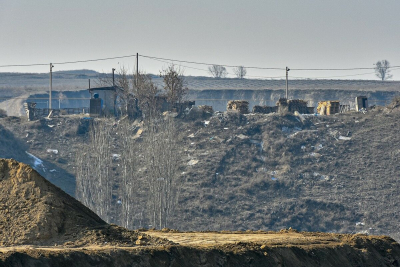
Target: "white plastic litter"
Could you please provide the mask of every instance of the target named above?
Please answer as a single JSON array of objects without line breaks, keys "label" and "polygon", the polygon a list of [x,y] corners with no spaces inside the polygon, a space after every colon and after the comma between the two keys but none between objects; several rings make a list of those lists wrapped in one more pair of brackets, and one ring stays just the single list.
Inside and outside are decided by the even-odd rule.
[{"label": "white plastic litter", "polygon": [[57,153],[60,152],[56,149],[47,149],[47,153],[59,154]]}]

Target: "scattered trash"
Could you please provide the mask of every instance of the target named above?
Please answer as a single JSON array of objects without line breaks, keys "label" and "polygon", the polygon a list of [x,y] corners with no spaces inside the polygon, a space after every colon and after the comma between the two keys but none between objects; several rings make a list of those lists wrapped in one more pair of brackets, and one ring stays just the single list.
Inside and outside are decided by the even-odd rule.
[{"label": "scattered trash", "polygon": [[271,177],[272,182],[273,181],[276,181],[278,179],[274,177]]},{"label": "scattered trash", "polygon": [[200,161],[196,159],[192,159],[186,164],[190,166],[196,165],[196,164]]},{"label": "scattered trash", "polygon": [[261,172],[267,172],[267,168],[263,167],[259,168],[256,168],[256,172],[260,173]]},{"label": "scattered trash", "polygon": [[301,147],[302,150],[305,150],[306,147],[303,145]]},{"label": "scattered trash", "polygon": [[204,121],[204,125],[207,126],[210,122],[211,121],[206,121],[208,120]]},{"label": "scattered trash", "polygon": [[47,149],[47,153],[59,154],[57,153],[60,152],[56,149]]},{"label": "scattered trash", "polygon": [[52,169],[48,171],[52,172],[56,172],[56,170],[54,169]]},{"label": "scattered trash", "polygon": [[363,226],[366,224],[363,222],[356,222],[356,226]]},{"label": "scattered trash", "polygon": [[122,204],[122,202],[123,201],[119,200],[118,199],[117,204]]},{"label": "scattered trash", "polygon": [[121,155],[119,154],[112,154],[112,159],[115,160],[119,160],[121,157]]},{"label": "scattered trash", "polygon": [[193,133],[189,135],[188,138],[194,138],[194,133]]},{"label": "scattered trash", "polygon": [[321,155],[321,154],[313,152],[312,151],[309,155],[312,157],[320,157]]},{"label": "scattered trash", "polygon": [[321,175],[320,178],[321,181],[327,181],[331,178],[327,175]]},{"label": "scattered trash", "polygon": [[236,136],[239,137],[237,138],[244,140],[242,139],[247,139],[248,137],[248,136],[241,134],[240,134]]},{"label": "scattered trash", "polygon": [[339,136],[338,139],[341,140],[351,140],[351,137]]},{"label": "scattered trash", "polygon": [[224,130],[228,130],[230,128],[226,128],[225,126]]},{"label": "scattered trash", "polygon": [[48,125],[48,127],[52,128],[56,125]]}]

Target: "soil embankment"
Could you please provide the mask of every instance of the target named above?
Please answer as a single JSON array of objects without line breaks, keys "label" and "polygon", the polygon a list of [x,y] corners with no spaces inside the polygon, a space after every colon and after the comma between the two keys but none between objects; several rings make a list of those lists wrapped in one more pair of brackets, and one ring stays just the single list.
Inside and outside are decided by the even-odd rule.
[{"label": "soil embankment", "polygon": [[[178,233],[184,240],[181,245],[158,246],[119,247],[103,246],[94,246],[74,248],[50,247],[43,248],[35,247],[28,247],[6,248],[0,249],[0,266],[110,266],[233,266],[306,266],[310,267],[339,266],[343,267],[352,266],[399,266],[400,258],[400,245],[393,240],[387,237],[356,235],[344,235],[313,233],[296,233],[285,232],[281,233],[253,233],[254,241],[248,240],[249,233],[240,234],[236,233],[234,239],[240,241],[242,236],[244,241],[227,242],[223,241],[228,234],[214,233]],[[189,244],[194,235],[198,235],[202,238],[217,238],[221,243],[217,245],[204,244],[200,241],[195,244]],[[166,233],[161,235],[167,238],[171,235],[174,240],[177,234]],[[161,236],[158,234],[150,231],[150,235]]]},{"label": "soil embankment", "polygon": [[0,266],[171,266],[342,266],[400,266],[400,245],[389,237],[380,236],[355,235],[299,232],[290,229],[277,232],[251,231],[241,232],[182,232],[166,229],[159,231],[130,231],[118,226],[107,224],[86,207],[43,178],[34,170],[27,165],[13,160],[0,159],[0,245]]}]

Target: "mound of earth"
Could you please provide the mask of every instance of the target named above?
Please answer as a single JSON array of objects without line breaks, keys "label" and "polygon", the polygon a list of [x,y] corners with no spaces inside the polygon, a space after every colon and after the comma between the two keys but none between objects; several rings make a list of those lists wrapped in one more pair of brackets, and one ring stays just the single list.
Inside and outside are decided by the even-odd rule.
[{"label": "mound of earth", "polygon": [[124,228],[107,224],[89,209],[41,176],[28,165],[12,160],[0,159],[0,245],[6,246],[26,244],[45,245],[63,244],[67,246],[77,246],[93,244],[98,245],[110,244],[128,246],[151,244],[168,244],[172,243],[158,238],[151,238],[136,231],[129,231]]}]

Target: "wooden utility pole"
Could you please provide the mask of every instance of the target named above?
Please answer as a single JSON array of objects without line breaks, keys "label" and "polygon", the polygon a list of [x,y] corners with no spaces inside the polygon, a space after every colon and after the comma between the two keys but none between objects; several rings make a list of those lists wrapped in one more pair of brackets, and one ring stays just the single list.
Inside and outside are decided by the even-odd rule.
[{"label": "wooden utility pole", "polygon": [[90,90],[91,88],[90,79],[88,79],[89,87]]},{"label": "wooden utility pole", "polygon": [[136,57],[136,86],[138,83],[138,73],[139,75],[138,67],[139,63],[138,62],[139,58],[139,54],[137,52]]},{"label": "wooden utility pole", "polygon": [[286,68],[286,99],[288,99],[288,73],[290,70],[287,66]]},{"label": "wooden utility pole", "polygon": [[115,68],[112,68],[112,78],[113,88],[115,85],[115,80],[114,76]]},{"label": "wooden utility pole", "polygon": [[55,67],[51,64],[53,63],[50,63],[50,77],[49,92],[49,107],[48,105],[49,111],[52,109],[52,68]]}]

